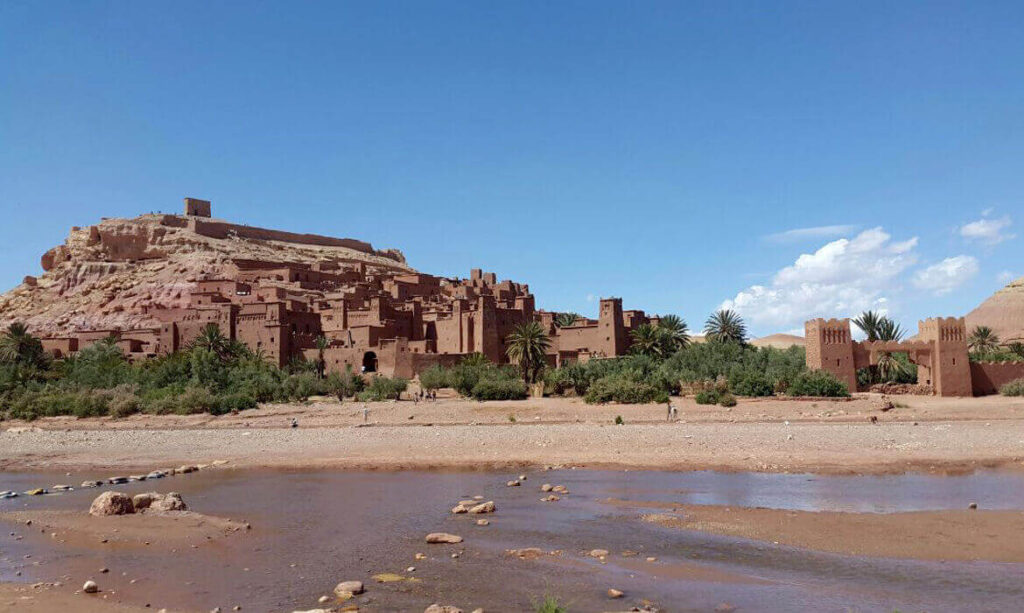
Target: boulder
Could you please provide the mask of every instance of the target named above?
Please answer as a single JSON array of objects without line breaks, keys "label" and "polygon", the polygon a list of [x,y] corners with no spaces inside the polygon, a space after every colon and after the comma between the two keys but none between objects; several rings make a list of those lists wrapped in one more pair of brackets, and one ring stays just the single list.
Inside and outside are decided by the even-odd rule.
[{"label": "boulder", "polygon": [[460,504],[452,508],[451,512],[454,514],[464,514],[470,511],[468,507],[460,503]]},{"label": "boulder", "polygon": [[154,501],[163,496],[157,492],[148,492],[132,496],[132,502],[136,512],[149,508]]},{"label": "boulder", "polygon": [[151,504],[149,508],[154,511],[160,512],[179,511],[187,511],[188,507],[184,502],[180,494],[176,492],[170,492],[154,500]]},{"label": "boulder", "polygon": [[365,590],[364,585],[361,581],[343,581],[336,585],[334,589],[335,595],[342,598],[349,598],[354,595],[362,594]]},{"label": "boulder", "polygon": [[112,491],[107,491],[98,496],[92,503],[89,510],[89,514],[95,516],[121,515],[134,513],[134,507],[132,499],[120,492]]},{"label": "boulder", "polygon": [[550,495],[541,499],[539,499],[543,502],[555,502],[560,500],[559,496],[554,495]]},{"label": "boulder", "polygon": [[84,593],[90,594],[97,593],[99,590],[98,585],[93,581],[90,580],[85,582],[82,589]]},{"label": "boulder", "polygon": [[612,588],[607,589],[607,594],[609,598],[614,599],[622,598],[624,594],[622,591]]},{"label": "boulder", "polygon": [[167,474],[163,471],[159,470],[155,470],[147,474],[146,477],[148,479],[157,479],[164,478]]},{"label": "boulder", "polygon": [[127,476],[116,476],[108,479],[109,484],[123,484],[128,483],[129,480]]},{"label": "boulder", "polygon": [[104,482],[100,481],[93,480],[91,481],[84,481],[81,485],[81,487],[86,488],[94,488],[102,486]]},{"label": "boulder", "polygon": [[518,480],[511,480],[506,483],[507,488],[508,487],[516,487],[521,485],[521,482]]},{"label": "boulder", "polygon": [[489,520],[485,519],[479,519],[476,521],[476,525],[481,526],[485,526],[489,525]]},{"label": "boulder", "polygon": [[425,539],[427,543],[436,544],[451,544],[460,543],[464,540],[461,536],[440,532],[428,534]]},{"label": "boulder", "polygon": [[492,501],[488,501],[475,506],[469,509],[469,513],[474,514],[480,514],[493,513],[496,509],[496,504]]},{"label": "boulder", "polygon": [[552,491],[553,487],[550,483],[546,483],[541,486],[541,491],[544,492],[548,492]]}]

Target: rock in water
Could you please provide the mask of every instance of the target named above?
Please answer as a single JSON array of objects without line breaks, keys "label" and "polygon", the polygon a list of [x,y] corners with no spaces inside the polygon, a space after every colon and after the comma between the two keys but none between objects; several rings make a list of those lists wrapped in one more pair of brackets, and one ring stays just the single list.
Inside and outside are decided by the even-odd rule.
[{"label": "rock in water", "polygon": [[623,597],[624,593],[622,591],[612,588],[607,589],[607,594],[609,598],[615,599]]},{"label": "rock in water", "polygon": [[461,609],[453,606],[444,606],[436,604],[432,604],[424,610],[424,613],[463,613]]},{"label": "rock in water", "polygon": [[495,503],[493,501],[489,501],[475,506],[469,509],[469,513],[474,514],[478,514],[493,513],[496,509]]},{"label": "rock in water", "polygon": [[98,496],[92,503],[89,510],[89,514],[95,516],[121,515],[134,513],[134,506],[131,498],[122,493],[114,491],[107,491]]},{"label": "rock in water", "polygon": [[462,543],[463,537],[447,533],[439,532],[437,533],[431,533],[426,536],[426,542],[433,544],[451,544]]}]

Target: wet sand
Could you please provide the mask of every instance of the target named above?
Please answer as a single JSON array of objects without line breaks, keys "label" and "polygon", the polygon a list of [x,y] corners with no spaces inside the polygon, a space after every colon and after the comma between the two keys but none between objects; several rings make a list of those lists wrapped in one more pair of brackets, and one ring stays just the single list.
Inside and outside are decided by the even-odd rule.
[{"label": "wet sand", "polygon": [[[820,512],[714,506],[683,506],[667,504],[672,513],[649,513],[642,515],[645,521],[676,529],[700,531],[847,555],[946,561],[1024,562],[1024,511],[934,511],[880,514],[872,513]],[[649,503],[627,503],[631,506],[662,506]]]},{"label": "wet sand", "polygon": [[[850,401],[743,400],[733,409],[699,406],[686,399],[679,400],[680,422],[665,423],[663,405],[590,406],[575,398],[482,403],[452,399],[431,403],[370,403],[370,420],[362,424],[360,405],[331,402],[273,406],[226,416],[138,416],[123,420],[54,418],[28,423],[8,422],[0,436],[0,468],[8,470],[108,468],[112,470],[147,469],[225,458],[237,467],[427,469],[437,468],[490,469],[560,465],[611,468],[879,474],[919,471],[954,472],[996,467],[1021,468],[1024,457],[1024,400],[996,397],[957,399],[922,397],[892,397],[902,406],[882,412],[880,396],[864,395]],[[623,415],[626,425],[612,426],[615,415]],[[299,420],[300,428],[287,428],[292,418]]]}]

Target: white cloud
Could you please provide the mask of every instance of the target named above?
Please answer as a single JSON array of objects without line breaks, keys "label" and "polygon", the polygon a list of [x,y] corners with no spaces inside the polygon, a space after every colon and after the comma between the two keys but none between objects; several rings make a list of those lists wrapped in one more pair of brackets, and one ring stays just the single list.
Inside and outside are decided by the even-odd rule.
[{"label": "white cloud", "polygon": [[784,243],[793,242],[810,239],[815,239],[826,238],[848,234],[856,230],[857,226],[853,225],[828,225],[826,226],[821,226],[792,229],[785,231],[768,235],[763,237],[765,241],[776,243]]},{"label": "white cloud", "polygon": [[898,285],[898,277],[917,262],[916,250],[917,237],[900,242],[893,242],[890,235],[880,227],[863,231],[851,239],[843,238],[827,243],[813,253],[800,255],[793,264],[778,271],[769,285],[753,285],[738,293],[734,298],[723,302],[722,307],[736,309],[755,326],[775,329],[799,326],[807,319],[822,316],[829,317],[855,314],[867,309],[882,309],[889,303],[886,295]]},{"label": "white cloud", "polygon": [[959,228],[959,232],[962,237],[971,241],[978,241],[991,246],[1015,237],[1015,235],[1008,232],[1008,228],[1012,225],[1012,220],[1008,215],[997,219],[990,218],[991,209],[986,209],[981,219],[968,223]]},{"label": "white cloud", "polygon": [[962,255],[948,258],[918,271],[913,278],[914,287],[929,291],[936,295],[946,294],[959,287],[975,276],[979,270],[978,260],[972,256]]}]

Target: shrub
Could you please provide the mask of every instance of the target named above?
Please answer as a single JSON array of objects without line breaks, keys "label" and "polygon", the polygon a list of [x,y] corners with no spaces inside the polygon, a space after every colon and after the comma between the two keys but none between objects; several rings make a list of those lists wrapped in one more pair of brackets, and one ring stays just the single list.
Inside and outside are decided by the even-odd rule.
[{"label": "shrub", "polygon": [[622,425],[625,423],[621,415],[617,415],[614,421],[615,425]]},{"label": "shrub", "polygon": [[488,378],[480,381],[475,385],[471,391],[471,395],[474,399],[482,401],[487,400],[519,400],[527,398],[527,388],[524,382],[519,379],[504,379]]},{"label": "shrub", "polygon": [[637,404],[641,404],[653,402],[667,402],[669,396],[667,391],[647,382],[632,380],[623,374],[606,376],[596,380],[590,386],[585,396],[585,402],[592,404],[611,402]]},{"label": "shrub", "polygon": [[140,411],[142,404],[140,399],[136,394],[136,390],[134,386],[123,384],[112,390],[111,390],[108,403],[110,415],[116,418],[127,417]]},{"label": "shrub", "polygon": [[1003,385],[1000,389],[1000,394],[1007,396],[1024,396],[1024,378],[1020,378],[1009,382]]},{"label": "shrub", "polygon": [[215,398],[208,388],[197,386],[189,386],[184,391],[177,399],[175,411],[180,414],[192,414],[206,412],[210,411],[215,405]]},{"label": "shrub", "polygon": [[710,405],[717,404],[719,400],[719,393],[714,389],[706,389],[698,392],[695,396],[696,403],[702,405]]},{"label": "shrub", "polygon": [[359,401],[382,401],[392,399],[397,400],[408,384],[408,380],[400,378],[389,378],[382,376],[373,377],[366,389],[358,395]]},{"label": "shrub", "polygon": [[286,398],[294,400],[306,400],[310,396],[324,393],[326,386],[323,380],[317,378],[316,374],[311,372],[303,372],[288,376],[283,382],[283,393]]},{"label": "shrub", "polygon": [[736,397],[732,394],[727,392],[727,393],[720,395],[718,399],[718,405],[725,407],[732,407],[737,405]]},{"label": "shrub", "polygon": [[345,373],[340,374],[336,373],[331,373],[324,381],[324,390],[328,393],[335,396],[341,401],[346,397],[356,396],[365,389],[365,380],[361,377],[354,374],[351,369],[347,369]]},{"label": "shrub", "polygon": [[850,395],[847,385],[837,379],[829,372],[821,370],[806,371],[798,375],[792,382],[787,391],[788,395],[794,396],[846,397]]},{"label": "shrub", "polygon": [[774,395],[775,386],[766,374],[753,369],[742,369],[735,372],[729,379],[729,388],[733,393],[741,396],[756,397],[770,396]]},{"label": "shrub", "polygon": [[448,371],[439,365],[434,365],[422,372],[419,376],[420,386],[425,390],[434,390],[450,386],[449,381]]}]

